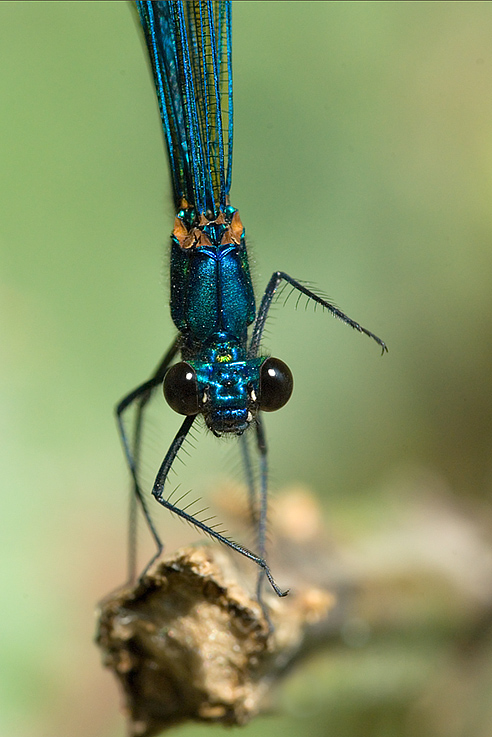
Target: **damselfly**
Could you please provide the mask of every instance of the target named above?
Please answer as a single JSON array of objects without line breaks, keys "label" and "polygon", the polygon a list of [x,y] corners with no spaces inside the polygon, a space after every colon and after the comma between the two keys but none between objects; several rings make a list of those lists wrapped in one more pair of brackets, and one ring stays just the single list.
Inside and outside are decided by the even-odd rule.
[{"label": "damselfly", "polygon": [[[231,55],[231,1],[202,0],[167,1],[163,2],[136,2],[150,57],[171,170],[176,216],[171,238],[170,297],[171,316],[179,333],[151,378],[127,395],[117,407],[118,424],[133,481],[135,495],[157,546],[156,559],[164,547],[148,509],[139,478],[141,439],[147,404],[153,392],[162,386],[167,403],[184,419],[158,471],[151,494],[165,508],[259,565],[258,596],[264,574],[279,597],[284,595],[273,578],[265,556],[267,504],[267,449],[261,413],[278,410],[289,400],[293,387],[292,373],[284,362],[261,351],[261,340],[270,306],[282,282],[327,309],[332,315],[376,341],[385,352],[385,342],[283,271],[273,273],[256,310],[243,225],[236,209],[230,204],[233,122]],[[174,498],[165,481],[184,441],[200,414],[214,436],[235,435],[242,442],[246,467],[251,465],[243,433],[250,428],[255,433],[261,474],[258,489],[249,473],[250,507],[257,530],[257,549],[255,553],[224,535],[206,518]],[[135,409],[132,432],[128,433],[122,418],[130,406]]]}]

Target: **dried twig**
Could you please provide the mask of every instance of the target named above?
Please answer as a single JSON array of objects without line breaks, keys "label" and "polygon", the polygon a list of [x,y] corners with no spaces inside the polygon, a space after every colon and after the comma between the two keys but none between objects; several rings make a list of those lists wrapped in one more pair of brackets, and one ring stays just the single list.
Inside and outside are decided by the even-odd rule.
[{"label": "dried twig", "polygon": [[[149,737],[178,722],[196,720],[234,725],[245,724],[258,713],[269,708],[271,690],[292,664],[309,651],[314,637],[331,633],[335,597],[327,588],[304,580],[282,601],[267,593],[266,599],[274,629],[271,633],[260,608],[250,590],[251,565],[240,569],[241,561],[221,548],[212,545],[183,549],[155,564],[139,583],[110,595],[101,605],[97,641],[104,654],[105,665],[113,670],[123,690],[130,736]],[[312,545],[317,536],[309,535],[309,541],[290,540],[290,546],[304,547]],[[298,520],[302,527],[302,509],[298,508]],[[290,579],[296,579],[296,570],[289,570]]]}]

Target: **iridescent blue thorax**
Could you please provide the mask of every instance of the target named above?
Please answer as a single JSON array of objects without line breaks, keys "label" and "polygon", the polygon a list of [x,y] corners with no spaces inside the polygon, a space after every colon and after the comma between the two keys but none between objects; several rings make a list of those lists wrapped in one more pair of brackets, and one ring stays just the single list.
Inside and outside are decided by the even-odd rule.
[{"label": "iridescent blue thorax", "polygon": [[181,349],[182,359],[192,366],[196,373],[201,411],[209,428],[217,435],[225,433],[241,434],[257,413],[257,399],[259,392],[259,368],[265,358],[247,359],[247,329],[255,317],[255,302],[249,267],[243,227],[237,210],[228,206],[215,217],[196,216],[192,208],[183,208],[178,212],[172,236],[171,265],[171,316],[182,337]]}]

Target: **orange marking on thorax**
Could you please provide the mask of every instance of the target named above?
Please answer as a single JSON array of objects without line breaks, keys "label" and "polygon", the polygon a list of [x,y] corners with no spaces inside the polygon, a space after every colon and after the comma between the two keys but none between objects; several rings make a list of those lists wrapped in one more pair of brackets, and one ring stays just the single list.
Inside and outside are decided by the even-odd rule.
[{"label": "orange marking on thorax", "polygon": [[[172,234],[176,239],[180,247],[185,250],[195,247],[211,247],[212,245],[209,237],[203,232],[203,228],[210,223],[216,223],[220,225],[225,225],[226,221],[223,212],[219,212],[218,217],[210,222],[202,212],[198,225],[188,230],[183,220],[176,216]],[[240,244],[244,229],[237,210],[233,215],[230,225],[225,231],[221,239],[221,245],[226,245],[230,243]],[[183,203],[187,202],[183,199]]]}]

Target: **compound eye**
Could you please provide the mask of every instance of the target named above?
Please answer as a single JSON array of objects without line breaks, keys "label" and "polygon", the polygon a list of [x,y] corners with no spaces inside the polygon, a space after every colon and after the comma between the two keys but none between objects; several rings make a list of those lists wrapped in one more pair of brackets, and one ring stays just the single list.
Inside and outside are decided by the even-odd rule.
[{"label": "compound eye", "polygon": [[166,401],[174,411],[180,414],[189,416],[198,414],[200,409],[198,383],[196,373],[192,366],[186,362],[181,362],[174,365],[169,369],[164,378],[163,388]]},{"label": "compound eye", "polygon": [[291,396],[293,389],[293,377],[289,368],[284,362],[279,359],[271,357],[265,360],[260,368],[259,397],[259,406],[261,410],[266,412],[275,411],[279,409],[285,405]]}]

